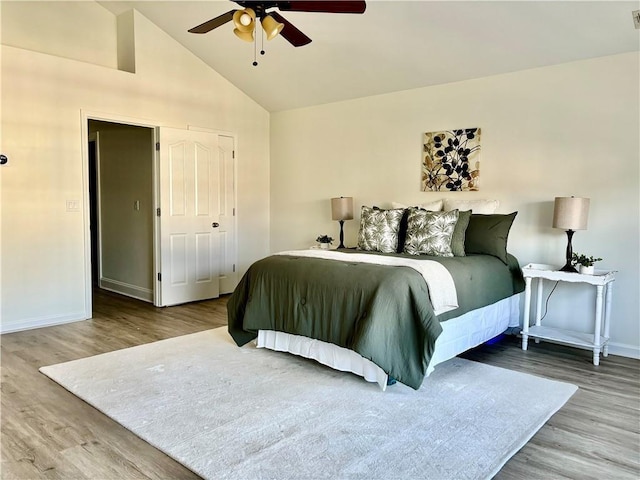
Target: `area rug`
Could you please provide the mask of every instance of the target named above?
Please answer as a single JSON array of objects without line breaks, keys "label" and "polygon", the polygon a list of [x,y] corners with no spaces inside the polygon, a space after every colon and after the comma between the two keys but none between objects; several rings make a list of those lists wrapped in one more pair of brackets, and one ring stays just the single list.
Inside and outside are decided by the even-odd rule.
[{"label": "area rug", "polygon": [[456,358],[438,366],[418,392],[398,383],[383,392],[377,384],[371,384],[354,375],[336,371],[300,357],[248,346],[238,348],[224,328],[220,328],[42,368],[41,372],[196,473],[207,479],[474,479],[491,478],[577,390],[576,386]]}]

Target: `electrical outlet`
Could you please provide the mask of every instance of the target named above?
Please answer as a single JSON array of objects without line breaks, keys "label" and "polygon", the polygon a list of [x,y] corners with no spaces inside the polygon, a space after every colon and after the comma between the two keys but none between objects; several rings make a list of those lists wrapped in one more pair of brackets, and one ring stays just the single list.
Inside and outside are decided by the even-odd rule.
[{"label": "electrical outlet", "polygon": [[637,10],[632,12],[634,23],[635,29],[640,29],[640,10]]}]

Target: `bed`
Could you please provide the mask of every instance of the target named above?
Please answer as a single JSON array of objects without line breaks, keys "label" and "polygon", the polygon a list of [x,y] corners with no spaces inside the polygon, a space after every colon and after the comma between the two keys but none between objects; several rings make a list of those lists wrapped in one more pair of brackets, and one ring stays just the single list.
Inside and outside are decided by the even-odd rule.
[{"label": "bed", "polygon": [[[481,215],[455,210],[448,212],[431,212],[416,208],[386,210],[363,207],[358,249],[334,251],[306,250],[281,252],[258,261],[251,265],[228,301],[229,332],[239,347],[255,339],[258,346],[305,356],[337,369],[353,372],[385,388],[390,377],[417,390],[436,365],[492,338],[519,323],[519,294],[525,288],[518,260],[506,251],[507,234],[516,215]],[[416,227],[416,216],[435,218],[437,225],[420,238],[439,236],[435,250],[415,240],[415,230],[425,233],[425,224]],[[387,238],[367,239],[367,222],[371,221],[372,214],[378,219],[377,231],[386,231]],[[463,230],[462,245],[451,248],[456,226]]]}]

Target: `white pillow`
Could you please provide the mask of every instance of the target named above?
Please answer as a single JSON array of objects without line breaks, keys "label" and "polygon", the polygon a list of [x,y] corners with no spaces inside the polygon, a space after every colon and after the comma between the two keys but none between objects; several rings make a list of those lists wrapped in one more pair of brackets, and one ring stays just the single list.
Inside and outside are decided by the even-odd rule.
[{"label": "white pillow", "polygon": [[427,202],[427,203],[407,205],[402,203],[396,202],[391,202],[393,209],[404,208],[415,207],[420,208],[431,211],[442,211],[443,201],[438,199],[437,201]]},{"label": "white pillow", "polygon": [[444,198],[444,211],[449,211],[457,209],[461,211],[471,210],[473,214],[491,214],[495,213],[499,205],[499,200],[462,200],[448,199]]}]

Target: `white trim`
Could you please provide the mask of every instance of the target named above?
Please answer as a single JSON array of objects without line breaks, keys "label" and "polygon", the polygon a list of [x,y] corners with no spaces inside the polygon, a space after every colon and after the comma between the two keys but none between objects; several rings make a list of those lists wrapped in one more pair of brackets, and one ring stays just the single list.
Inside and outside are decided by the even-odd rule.
[{"label": "white trim", "polygon": [[87,320],[91,317],[86,317],[84,312],[75,312],[77,313],[55,316],[50,316],[40,317],[24,320],[20,320],[17,325],[5,324],[0,325],[0,334],[5,334],[28,330],[39,328],[48,327],[64,324]]},{"label": "white trim", "polygon": [[232,137],[234,138],[234,149],[235,147],[235,142],[236,134],[232,132],[204,127],[195,126],[191,125],[188,125],[186,130],[203,132]]},{"label": "white trim", "polygon": [[91,111],[81,109],[81,113],[84,121],[93,120],[102,121],[121,124],[139,126],[143,127],[154,128],[161,125],[148,119],[143,119],[110,113]]},{"label": "white trim", "polygon": [[[619,343],[613,343],[609,342],[609,355],[613,355],[636,359],[640,359],[640,349],[637,347],[632,345]],[[601,358],[601,363],[606,361],[606,357]]]},{"label": "white trim", "polygon": [[160,136],[160,127],[156,126],[153,131],[154,156],[153,169],[153,197],[154,201],[153,218],[153,227],[154,231],[153,240],[153,248],[154,252],[153,265],[153,279],[154,283],[153,300],[154,306],[158,307],[162,306],[162,294],[161,283],[157,277],[161,271],[160,232],[160,218],[157,214],[157,209],[161,208],[160,193],[160,152],[156,147],[158,144]]},{"label": "white trim", "polygon": [[84,253],[85,258],[84,267],[85,296],[83,318],[92,318],[92,281],[91,258],[91,243],[90,220],[90,205],[89,182],[89,156],[88,149],[89,143],[88,124],[89,118],[81,109],[80,113],[81,117],[81,144],[82,160],[81,164],[82,172],[83,207]]},{"label": "white trim", "polygon": [[[607,345],[609,348],[608,355],[618,356],[636,359],[640,359],[640,351],[637,347],[628,344],[612,343],[609,341]],[[568,346],[588,351],[593,351],[593,346],[582,345],[572,342],[563,341],[559,339],[551,339],[545,338],[544,341],[548,343],[552,343],[558,345]],[[593,333],[588,334],[568,331],[570,333],[579,337],[577,338],[584,337],[593,338]],[[520,327],[515,335],[521,338],[521,328]],[[605,362],[607,357],[603,357],[601,353],[600,363]]]},{"label": "white trim", "polygon": [[239,283],[240,276],[238,264],[238,222],[238,170],[237,141],[237,134],[221,132],[218,136],[230,136],[233,140],[233,155],[234,160],[233,164],[234,172],[234,180],[233,185],[234,191],[233,198],[234,206],[233,204],[234,216],[234,253],[233,262],[235,266],[234,275],[235,273],[235,286]]},{"label": "white trim", "polygon": [[153,303],[153,292],[151,289],[142,287],[112,279],[101,277],[99,282],[102,289],[117,293],[151,303]]}]

